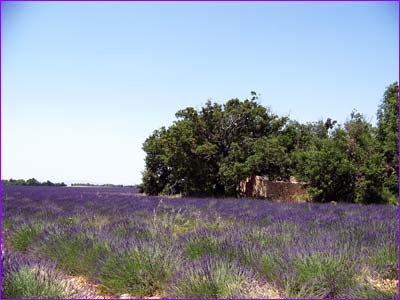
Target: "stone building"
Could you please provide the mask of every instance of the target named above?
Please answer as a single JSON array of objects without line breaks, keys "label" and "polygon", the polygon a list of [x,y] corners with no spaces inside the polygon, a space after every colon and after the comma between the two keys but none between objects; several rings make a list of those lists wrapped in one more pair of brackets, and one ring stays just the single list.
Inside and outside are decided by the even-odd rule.
[{"label": "stone building", "polygon": [[303,199],[307,198],[307,192],[304,183],[300,183],[292,176],[290,182],[278,181],[270,181],[260,176],[253,176],[246,179],[239,183],[240,195],[243,197],[264,198],[276,201],[286,201],[293,202],[303,198]]}]

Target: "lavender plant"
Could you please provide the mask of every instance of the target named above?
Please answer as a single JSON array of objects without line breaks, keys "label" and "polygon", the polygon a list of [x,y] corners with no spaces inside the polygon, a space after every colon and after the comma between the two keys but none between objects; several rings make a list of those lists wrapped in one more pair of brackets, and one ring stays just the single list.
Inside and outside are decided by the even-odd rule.
[{"label": "lavender plant", "polygon": [[[8,200],[3,202],[3,247],[21,256],[52,260],[57,269],[63,268],[64,273],[84,276],[95,282],[101,283],[103,289],[114,295],[129,294],[136,297],[154,295],[192,297],[242,297],[254,295],[263,297],[263,282],[273,285],[281,297],[362,297],[370,295],[388,296],[397,294],[396,290],[377,290],[364,284],[369,277],[376,282],[384,281],[393,282],[398,276],[397,208],[389,205],[362,205],[338,203],[334,205],[318,203],[274,203],[257,199],[211,198],[173,198],[151,197],[136,194],[135,189],[117,188],[67,188],[4,186],[2,193]],[[30,276],[25,269],[20,277],[10,277],[9,284]],[[248,289],[258,292],[248,294]]]},{"label": "lavender plant", "polygon": [[167,293],[168,297],[191,298],[199,297],[202,298],[235,298],[246,297],[249,292],[249,288],[245,281],[252,279],[252,274],[248,271],[236,263],[231,262],[210,256],[206,256],[200,260],[189,262],[183,265],[178,272],[174,274],[174,281],[170,283]]},{"label": "lavender plant", "polygon": [[176,264],[170,250],[166,250],[163,245],[158,244],[154,241],[152,242],[137,242],[132,245],[128,245],[121,249],[115,249],[114,254],[109,255],[105,260],[100,271],[99,278],[102,285],[109,291],[115,293],[126,293],[140,297],[154,295],[157,291],[162,290],[166,281],[170,278]]},{"label": "lavender plant", "polygon": [[58,298],[79,297],[80,295],[62,276],[60,272],[55,269],[55,265],[50,263],[33,259],[27,259],[7,252],[3,254],[2,261],[3,272],[2,289],[2,294],[3,298]]},{"label": "lavender plant", "polygon": [[87,232],[76,226],[66,229],[64,228],[54,227],[43,235],[36,246],[35,252],[38,256],[56,261],[59,266],[64,268],[68,272],[74,274],[82,274],[91,275],[97,273],[98,269],[98,260],[103,257],[108,255],[110,250],[108,244],[90,236]]},{"label": "lavender plant", "polygon": [[378,275],[384,279],[396,279],[398,276],[398,249],[394,243],[385,243],[380,246],[375,252],[371,254],[370,259],[371,267]]},{"label": "lavender plant", "polygon": [[190,259],[194,259],[203,257],[207,255],[217,255],[219,252],[220,242],[218,236],[214,233],[206,229],[202,229],[192,234],[186,236],[183,242],[183,252],[186,257]]},{"label": "lavender plant", "polygon": [[288,277],[284,289],[286,297],[311,297],[315,298],[319,297],[326,298],[330,298],[339,297],[345,291],[355,285],[356,268],[345,258],[336,256],[332,256],[315,253],[309,256],[305,256],[294,260],[288,273]]},{"label": "lavender plant", "polygon": [[30,223],[24,223],[16,225],[16,230],[15,228],[9,240],[11,247],[17,250],[22,251],[26,251],[29,246],[34,242],[37,237],[42,231],[44,229],[44,225],[39,222],[34,222]]}]

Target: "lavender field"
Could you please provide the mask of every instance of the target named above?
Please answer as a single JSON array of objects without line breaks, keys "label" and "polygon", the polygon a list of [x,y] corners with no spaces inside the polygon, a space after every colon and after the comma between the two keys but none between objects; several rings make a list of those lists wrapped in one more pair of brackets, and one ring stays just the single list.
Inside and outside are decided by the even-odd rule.
[{"label": "lavender field", "polygon": [[258,298],[317,297],[397,298],[398,267],[397,208],[389,205],[323,204],[311,203],[275,203],[256,199],[176,198],[151,197],[140,195],[132,188],[95,188],[2,186],[2,201],[3,297],[93,298],[148,297]]}]

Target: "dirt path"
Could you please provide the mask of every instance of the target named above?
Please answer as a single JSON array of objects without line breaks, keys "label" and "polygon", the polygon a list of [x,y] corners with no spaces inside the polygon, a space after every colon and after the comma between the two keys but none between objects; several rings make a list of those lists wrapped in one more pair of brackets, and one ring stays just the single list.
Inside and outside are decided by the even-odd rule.
[{"label": "dirt path", "polygon": [[[139,298],[141,297],[137,297],[127,294],[121,294],[119,297],[115,295],[104,292],[101,292],[100,285],[92,283],[86,278],[82,276],[65,275],[66,280],[72,287],[78,291],[80,297],[84,298],[97,299],[122,299]],[[143,297],[143,299],[161,299],[157,296],[152,297]]]},{"label": "dirt path", "polygon": [[81,276],[73,275],[65,275],[65,279],[68,284],[69,284],[78,292],[78,296],[83,298],[102,299],[118,299],[120,298],[113,295],[99,292],[99,286],[88,281],[85,277]]}]

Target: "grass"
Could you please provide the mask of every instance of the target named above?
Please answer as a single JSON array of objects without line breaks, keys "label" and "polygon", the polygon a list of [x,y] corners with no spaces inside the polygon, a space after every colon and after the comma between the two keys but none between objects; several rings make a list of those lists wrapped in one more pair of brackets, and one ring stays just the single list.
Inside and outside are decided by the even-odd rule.
[{"label": "grass", "polygon": [[186,257],[193,260],[199,258],[203,257],[207,255],[215,255],[219,253],[219,243],[217,239],[210,236],[193,236],[185,243],[183,252]]},{"label": "grass", "polygon": [[79,224],[81,220],[79,218],[72,216],[68,216],[70,217],[61,217],[57,219],[57,222],[62,225],[67,225],[67,226],[75,224]]},{"label": "grass", "polygon": [[99,214],[95,214],[86,218],[86,220],[83,220],[84,225],[89,228],[100,229],[104,226],[108,224],[109,224],[109,218],[105,216]]},{"label": "grass", "polygon": [[199,227],[199,221],[195,219],[188,219],[180,217],[175,223],[172,227],[172,232],[176,235],[184,234],[190,232],[194,231],[195,229]]},{"label": "grass", "polygon": [[263,277],[264,277],[269,281],[273,282],[278,281],[281,271],[287,266],[281,260],[280,254],[276,253],[270,253],[266,255],[263,255],[260,259],[258,268]]},{"label": "grass", "polygon": [[122,223],[115,226],[114,231],[114,235],[119,238],[127,238],[129,234],[129,227],[125,224]]},{"label": "grass", "polygon": [[397,288],[397,284],[394,285],[396,286],[388,287],[376,287],[369,285],[371,284],[367,285],[364,284],[359,287],[357,287],[352,293],[351,291],[350,297],[355,298],[366,298],[373,299],[386,298],[397,299],[398,297]]},{"label": "grass", "polygon": [[30,245],[34,242],[37,237],[42,231],[44,229],[44,225],[38,222],[33,222],[35,223],[27,224],[25,223],[19,226],[13,233],[10,239],[10,241],[11,247],[19,251],[26,251]]},{"label": "grass", "polygon": [[376,289],[370,288],[369,289],[365,289],[361,291],[355,293],[350,296],[353,298],[361,298],[376,299],[387,298],[392,299],[396,299],[398,298],[398,294],[397,291],[384,291]]},{"label": "grass", "polygon": [[398,273],[398,253],[396,247],[392,244],[384,244],[376,251],[370,256],[370,263],[371,265],[379,275],[382,279],[397,279]]},{"label": "grass", "polygon": [[13,221],[12,220],[3,218],[2,221],[2,229],[5,230],[9,229],[13,223]]}]

